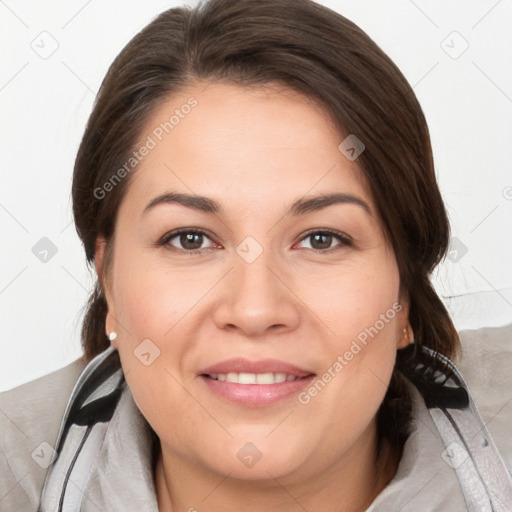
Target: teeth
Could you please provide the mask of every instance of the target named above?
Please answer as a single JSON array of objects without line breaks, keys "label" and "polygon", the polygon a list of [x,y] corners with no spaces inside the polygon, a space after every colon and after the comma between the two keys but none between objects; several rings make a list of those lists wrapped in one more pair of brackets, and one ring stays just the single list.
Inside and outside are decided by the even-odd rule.
[{"label": "teeth", "polygon": [[208,375],[213,379],[216,380],[242,384],[272,384],[296,380],[298,377],[292,375],[288,375],[284,373],[265,373],[261,374],[247,373],[239,373],[232,372],[225,374],[212,374]]}]

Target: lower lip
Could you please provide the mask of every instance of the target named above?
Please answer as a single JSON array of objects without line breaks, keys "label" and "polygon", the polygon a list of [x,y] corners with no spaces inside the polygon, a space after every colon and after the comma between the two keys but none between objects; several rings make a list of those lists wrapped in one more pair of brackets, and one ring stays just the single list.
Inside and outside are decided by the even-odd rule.
[{"label": "lower lip", "polygon": [[310,384],[314,378],[314,375],[290,381],[266,385],[262,384],[241,384],[217,380],[201,375],[200,377],[212,392],[239,405],[250,407],[261,407],[272,404],[297,393]]}]

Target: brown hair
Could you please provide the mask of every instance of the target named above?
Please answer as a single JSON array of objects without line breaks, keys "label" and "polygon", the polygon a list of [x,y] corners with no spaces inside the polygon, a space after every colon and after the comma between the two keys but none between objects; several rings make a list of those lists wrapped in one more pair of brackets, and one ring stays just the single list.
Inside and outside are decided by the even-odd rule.
[{"label": "brown hair", "polygon": [[[443,304],[431,285],[430,274],[446,253],[449,239],[449,223],[436,180],[429,133],[424,115],[412,89],[398,68],[362,30],[343,16],[310,0],[210,0],[191,7],[172,8],[162,13],[131,40],[113,62],[101,86],[78,152],[74,169],[72,193],[76,229],[84,245],[88,264],[93,262],[96,238],[101,235],[107,240],[102,276],[106,276],[112,251],[116,215],[130,182],[131,172],[102,198],[96,193],[130,157],[146,120],[161,101],[196,81],[207,83],[221,81],[249,87],[277,83],[301,93],[324,107],[343,136],[354,134],[365,144],[365,150],[357,160],[374,197],[388,238],[394,249],[400,274],[400,290],[410,301],[410,322],[415,335],[415,357],[419,359],[422,345],[450,357],[454,356],[459,342],[457,333]],[[86,359],[90,359],[110,345],[105,333],[107,309],[102,282],[97,282],[88,302],[82,330],[82,342]],[[407,400],[400,374],[396,368],[389,389],[379,413],[379,432],[391,438],[403,440]]]}]

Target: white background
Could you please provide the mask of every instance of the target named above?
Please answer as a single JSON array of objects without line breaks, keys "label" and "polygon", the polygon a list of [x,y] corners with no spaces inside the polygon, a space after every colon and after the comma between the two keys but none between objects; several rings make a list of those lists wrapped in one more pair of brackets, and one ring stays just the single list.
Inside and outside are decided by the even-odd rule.
[{"label": "white background", "polygon": [[[70,191],[74,158],[98,87],[111,62],[132,36],[160,12],[182,2],[156,1],[21,1],[0,1],[0,39],[3,51],[0,63],[1,154],[0,223],[0,333],[0,390],[4,390],[60,368],[80,355],[79,333],[84,305],[93,280],[72,221]],[[398,65],[415,90],[429,123],[440,187],[448,209],[455,238],[451,258],[444,262],[433,280],[450,311],[458,329],[503,325],[512,322],[512,1],[398,0],[383,2],[376,0],[334,0],[319,2],[340,12],[363,28]],[[48,237],[58,249],[55,255],[44,264],[31,251],[42,237]],[[32,48],[49,49],[59,45],[53,54],[44,59]]]}]

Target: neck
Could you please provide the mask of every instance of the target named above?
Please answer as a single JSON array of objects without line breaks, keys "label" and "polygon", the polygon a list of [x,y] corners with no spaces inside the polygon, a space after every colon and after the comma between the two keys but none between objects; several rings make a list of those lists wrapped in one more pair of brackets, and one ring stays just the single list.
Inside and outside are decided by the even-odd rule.
[{"label": "neck", "polygon": [[321,510],[326,512],[357,511],[365,511],[395,475],[400,458],[400,453],[384,440],[376,458],[376,440],[375,429],[371,429],[374,435],[368,439],[360,439],[352,451],[344,455],[342,459],[305,479],[301,479],[292,474],[264,481],[257,481],[233,479],[187,460],[166,447],[160,448],[155,461],[154,473],[159,512],[196,511],[207,509],[211,512],[231,512],[249,509],[254,512],[294,512],[300,508],[307,510]]}]

